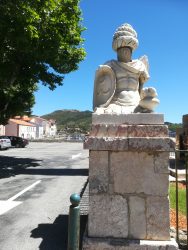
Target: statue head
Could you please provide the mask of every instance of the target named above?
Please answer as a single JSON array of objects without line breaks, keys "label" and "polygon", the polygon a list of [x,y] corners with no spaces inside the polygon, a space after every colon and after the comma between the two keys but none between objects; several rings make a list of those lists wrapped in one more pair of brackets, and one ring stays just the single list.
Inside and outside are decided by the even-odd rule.
[{"label": "statue head", "polygon": [[130,24],[124,23],[126,24],[123,24],[119,27],[116,30],[113,36],[113,41],[112,46],[115,51],[116,51],[120,48],[125,47],[129,47],[133,50],[132,51],[136,49],[138,46],[137,34],[136,32]]}]

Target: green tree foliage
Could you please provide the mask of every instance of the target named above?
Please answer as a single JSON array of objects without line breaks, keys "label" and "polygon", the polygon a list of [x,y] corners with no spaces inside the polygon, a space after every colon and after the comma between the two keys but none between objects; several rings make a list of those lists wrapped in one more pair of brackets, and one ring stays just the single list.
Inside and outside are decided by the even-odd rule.
[{"label": "green tree foliage", "polygon": [[168,129],[174,132],[176,132],[177,127],[178,128],[182,128],[182,124],[180,123],[175,123],[165,122],[165,125],[168,125]]},{"label": "green tree foliage", "polygon": [[81,12],[79,6],[79,0],[29,0],[25,1],[21,0],[1,0],[0,3],[0,124],[5,124],[9,117],[20,114],[29,113],[34,103],[34,92],[37,88],[37,83],[41,81],[43,85],[48,86],[52,91],[57,86],[62,84],[65,74],[78,69],[79,62],[83,60],[85,56],[85,50],[81,47],[83,40],[80,35],[84,29],[81,24]]}]

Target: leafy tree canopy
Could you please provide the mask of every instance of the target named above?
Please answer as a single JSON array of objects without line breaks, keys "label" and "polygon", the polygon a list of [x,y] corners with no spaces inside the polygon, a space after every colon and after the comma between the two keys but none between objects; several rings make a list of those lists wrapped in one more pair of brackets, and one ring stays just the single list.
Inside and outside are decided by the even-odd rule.
[{"label": "leafy tree canopy", "polygon": [[175,123],[165,122],[166,125],[168,125],[169,130],[173,131],[171,132],[176,132],[176,129],[181,128],[182,128],[182,123]]},{"label": "leafy tree canopy", "polygon": [[34,92],[37,88],[37,83],[41,81],[43,85],[47,86],[52,90],[57,86],[62,84],[65,74],[78,69],[79,62],[83,60],[85,56],[85,50],[81,47],[83,40],[80,35],[84,29],[81,24],[81,12],[79,6],[79,0],[29,0],[25,1],[21,0],[1,0],[0,3],[0,124],[5,124],[10,117],[19,114],[29,113],[34,103]]}]

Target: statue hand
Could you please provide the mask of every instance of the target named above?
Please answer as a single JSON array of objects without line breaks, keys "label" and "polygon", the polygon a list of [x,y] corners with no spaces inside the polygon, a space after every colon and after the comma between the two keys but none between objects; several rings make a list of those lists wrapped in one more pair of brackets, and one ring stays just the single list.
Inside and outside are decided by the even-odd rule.
[{"label": "statue hand", "polygon": [[159,100],[155,97],[157,97],[157,93],[156,89],[152,87],[147,87],[149,88],[143,88],[140,95],[141,99],[139,103],[139,105],[143,111],[140,112],[153,112],[154,108],[159,104]]},{"label": "statue hand", "polygon": [[155,88],[151,87],[146,87],[148,88],[143,88],[140,95],[141,97],[141,99],[143,99],[147,97],[152,97],[153,98],[157,96],[157,92]]}]

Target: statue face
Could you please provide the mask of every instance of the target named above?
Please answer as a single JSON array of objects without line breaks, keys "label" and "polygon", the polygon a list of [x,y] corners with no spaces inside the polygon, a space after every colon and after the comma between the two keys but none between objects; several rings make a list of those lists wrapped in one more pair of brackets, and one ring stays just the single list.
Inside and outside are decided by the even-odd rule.
[{"label": "statue face", "polygon": [[124,62],[128,62],[131,61],[132,51],[133,50],[129,47],[122,47],[118,49],[117,52],[118,61]]}]

